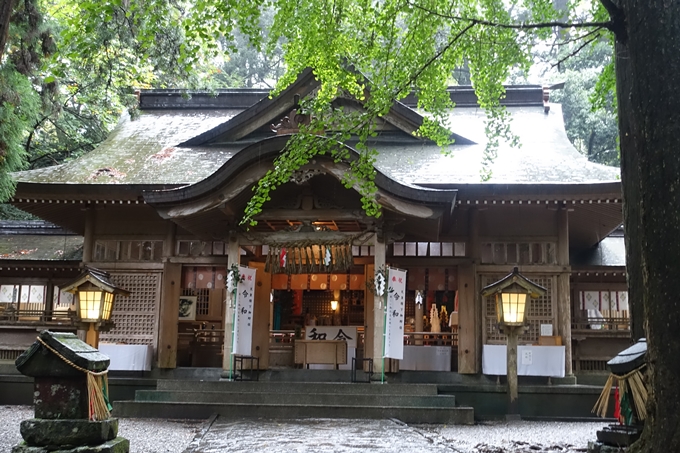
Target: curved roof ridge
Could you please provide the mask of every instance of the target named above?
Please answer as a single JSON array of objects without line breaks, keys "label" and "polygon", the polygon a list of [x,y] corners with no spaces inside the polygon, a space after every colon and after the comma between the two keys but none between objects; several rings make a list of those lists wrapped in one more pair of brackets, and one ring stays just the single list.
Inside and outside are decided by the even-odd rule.
[{"label": "curved roof ridge", "polygon": [[[252,164],[276,157],[292,135],[288,134],[264,139],[248,146],[238,152],[209,177],[190,185],[173,189],[157,191],[144,191],[143,196],[145,201],[152,205],[180,203],[197,199],[215,192],[237,175]],[[422,202],[441,203],[450,203],[455,201],[457,190],[453,189],[441,189],[421,187],[397,181],[376,168],[375,182],[377,187],[404,199]],[[345,147],[350,150],[353,157],[357,156],[358,152],[346,144],[337,142],[338,146]]]}]

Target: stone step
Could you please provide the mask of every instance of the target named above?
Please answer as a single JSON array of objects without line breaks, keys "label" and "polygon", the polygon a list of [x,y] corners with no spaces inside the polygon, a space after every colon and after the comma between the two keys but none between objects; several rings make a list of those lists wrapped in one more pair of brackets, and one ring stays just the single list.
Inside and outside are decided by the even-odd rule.
[{"label": "stone step", "polygon": [[394,418],[406,423],[467,424],[474,424],[473,408],[467,407],[444,408],[440,407],[410,407],[392,406],[338,405],[315,404],[311,405],[291,404],[266,404],[169,402],[117,401],[112,412],[114,417],[181,419],[206,419],[215,413],[226,419],[259,418],[280,419],[319,418],[383,419]]},{"label": "stone step", "polygon": [[214,403],[245,404],[253,404],[257,405],[268,404],[348,406],[349,405],[361,406],[402,407],[417,407],[450,408],[455,407],[455,395],[414,395],[392,394],[324,393],[246,392],[231,391],[227,392],[207,391],[164,391],[142,390],[136,392],[135,401],[144,402]]},{"label": "stone step", "polygon": [[157,390],[174,391],[239,392],[304,394],[315,393],[350,394],[360,394],[423,395],[437,396],[438,392],[436,384],[408,384],[348,383],[326,382],[287,382],[265,381],[195,381],[159,379],[157,383]]}]

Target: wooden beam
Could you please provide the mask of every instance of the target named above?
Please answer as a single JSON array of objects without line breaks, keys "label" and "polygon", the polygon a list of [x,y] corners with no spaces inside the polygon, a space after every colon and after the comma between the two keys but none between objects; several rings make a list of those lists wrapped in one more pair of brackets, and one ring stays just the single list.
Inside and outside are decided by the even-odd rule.
[{"label": "wooden beam", "polygon": [[322,221],[346,220],[369,221],[371,219],[360,211],[337,210],[329,209],[314,209],[310,210],[294,209],[269,209],[254,218],[257,220],[271,221],[278,220],[300,220]]}]

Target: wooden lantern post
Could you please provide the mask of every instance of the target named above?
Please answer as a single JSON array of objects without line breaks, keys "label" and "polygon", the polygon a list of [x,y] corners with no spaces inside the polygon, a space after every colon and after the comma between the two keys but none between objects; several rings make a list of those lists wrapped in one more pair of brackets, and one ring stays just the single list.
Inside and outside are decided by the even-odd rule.
[{"label": "wooden lantern post", "polygon": [[531,298],[538,298],[546,293],[546,289],[536,284],[520,274],[516,266],[512,273],[500,280],[482,289],[482,296],[495,295],[497,318],[500,330],[507,335],[507,374],[508,402],[506,418],[511,419],[520,419],[518,403],[517,352],[518,337],[520,333],[526,329],[526,319],[525,314]]}]

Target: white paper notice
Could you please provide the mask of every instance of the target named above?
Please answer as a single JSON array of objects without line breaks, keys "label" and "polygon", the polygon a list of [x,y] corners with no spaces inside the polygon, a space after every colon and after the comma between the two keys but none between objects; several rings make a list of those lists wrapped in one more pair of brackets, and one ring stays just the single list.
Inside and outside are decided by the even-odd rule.
[{"label": "white paper notice", "polygon": [[541,336],[553,336],[553,325],[551,324],[541,324],[540,327],[540,332]]},{"label": "white paper notice", "polygon": [[524,350],[523,352],[522,350],[521,364],[524,365],[532,365],[533,363],[533,356],[532,351],[528,350]]}]

